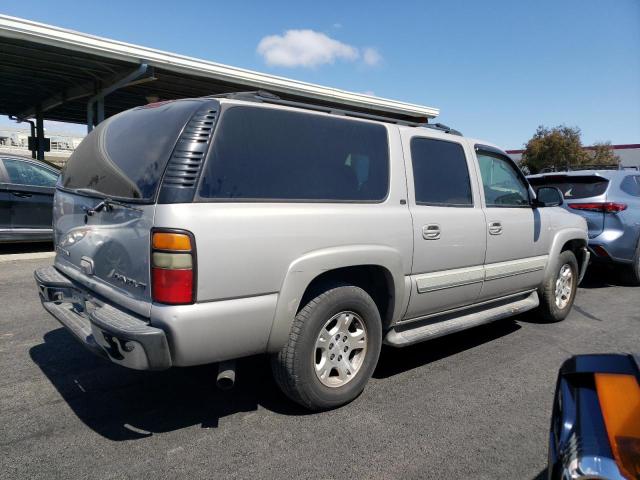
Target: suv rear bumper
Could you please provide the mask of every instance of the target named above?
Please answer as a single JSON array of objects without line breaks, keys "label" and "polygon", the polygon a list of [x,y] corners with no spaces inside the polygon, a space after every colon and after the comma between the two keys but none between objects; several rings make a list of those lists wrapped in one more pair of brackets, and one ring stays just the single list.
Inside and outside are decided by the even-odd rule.
[{"label": "suv rear bumper", "polygon": [[50,313],[88,349],[98,355],[126,367],[139,370],[162,370],[171,367],[172,361],[169,346],[165,332],[149,325],[142,319],[114,307],[92,296],[52,266],[38,268],[34,273],[43,307]]}]

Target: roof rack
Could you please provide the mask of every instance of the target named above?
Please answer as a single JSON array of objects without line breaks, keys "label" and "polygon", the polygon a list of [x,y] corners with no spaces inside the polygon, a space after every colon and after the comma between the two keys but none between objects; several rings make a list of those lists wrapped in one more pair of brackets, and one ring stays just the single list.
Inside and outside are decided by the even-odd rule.
[{"label": "roof rack", "polygon": [[433,124],[425,123],[413,122],[397,118],[367,113],[354,110],[350,110],[304,102],[283,99],[279,96],[271,92],[263,90],[258,90],[254,91],[245,91],[210,95],[205,98],[223,98],[275,104],[300,108],[328,113],[336,115],[374,120],[406,126],[430,128],[452,134],[462,136],[460,132],[440,123]]}]

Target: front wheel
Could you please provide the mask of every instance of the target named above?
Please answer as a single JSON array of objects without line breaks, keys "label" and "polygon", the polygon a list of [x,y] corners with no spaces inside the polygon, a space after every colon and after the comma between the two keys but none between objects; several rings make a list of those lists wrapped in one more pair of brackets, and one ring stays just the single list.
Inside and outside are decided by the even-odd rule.
[{"label": "front wheel", "polygon": [[567,250],[561,253],[558,260],[558,266],[555,271],[545,283],[541,293],[539,312],[542,317],[545,321],[554,322],[563,320],[569,313],[573,305],[577,289],[578,280],[579,276],[578,271],[578,264],[575,255],[572,251]]},{"label": "front wheel", "polygon": [[377,363],[381,347],[382,333],[380,314],[374,301],[364,290],[356,286],[347,285],[331,288],[309,301],[295,317],[287,344],[272,359],[272,367],[276,381],[281,389],[289,398],[311,410],[324,410],[337,407],[351,401],[361,393],[372,374]]}]

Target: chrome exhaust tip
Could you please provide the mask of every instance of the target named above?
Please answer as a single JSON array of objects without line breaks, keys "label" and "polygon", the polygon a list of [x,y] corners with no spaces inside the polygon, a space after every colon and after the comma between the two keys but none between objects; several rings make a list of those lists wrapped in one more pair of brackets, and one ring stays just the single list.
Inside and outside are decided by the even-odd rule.
[{"label": "chrome exhaust tip", "polygon": [[230,361],[221,362],[218,367],[218,372],[216,382],[217,387],[222,390],[229,390],[233,387],[235,383],[236,369],[236,362],[234,360]]}]

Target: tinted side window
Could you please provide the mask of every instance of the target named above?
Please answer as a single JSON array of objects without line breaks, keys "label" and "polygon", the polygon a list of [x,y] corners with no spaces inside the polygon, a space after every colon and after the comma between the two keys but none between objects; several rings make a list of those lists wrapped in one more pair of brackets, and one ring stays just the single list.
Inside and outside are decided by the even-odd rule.
[{"label": "tinted side window", "polygon": [[54,187],[58,177],[57,174],[45,168],[18,160],[8,159],[4,159],[3,162],[9,178],[9,183],[25,185],[49,187]]},{"label": "tinted side window", "polygon": [[481,151],[477,151],[477,156],[481,172],[484,190],[486,207],[521,207],[530,205],[528,187],[517,172],[516,168],[511,161],[496,155]]},{"label": "tinted side window", "polygon": [[634,176],[628,176],[624,178],[620,186],[621,189],[626,193],[633,196],[640,197],[640,176],[636,175]]},{"label": "tinted side window", "polygon": [[217,128],[212,149],[208,159],[200,189],[200,197],[217,199],[278,200],[380,201],[388,195],[389,167],[387,132],[382,125],[307,113],[253,107],[235,106],[224,113]]},{"label": "tinted side window", "polygon": [[411,141],[411,152],[416,203],[426,205],[455,206],[472,206],[473,204],[468,168],[463,148],[460,144],[452,142],[425,138],[414,137]]}]

